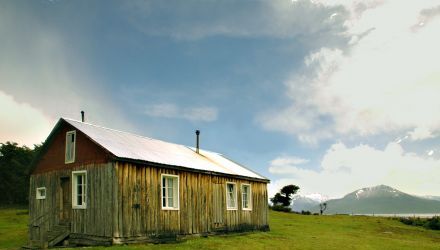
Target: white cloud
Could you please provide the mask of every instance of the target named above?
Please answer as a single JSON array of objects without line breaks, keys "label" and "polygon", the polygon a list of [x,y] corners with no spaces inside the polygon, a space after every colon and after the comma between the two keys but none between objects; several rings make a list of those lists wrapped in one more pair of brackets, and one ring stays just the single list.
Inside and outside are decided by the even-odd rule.
[{"label": "white cloud", "polygon": [[196,121],[211,122],[217,120],[218,112],[216,108],[212,107],[190,107],[182,108],[174,104],[168,103],[161,104],[156,104],[150,105],[145,108],[145,113],[149,116],[155,117],[172,118],[184,119],[196,122]]},{"label": "white cloud", "polygon": [[12,96],[7,95],[0,90],[0,142],[5,143],[3,142],[10,141],[29,146],[43,142],[49,134],[55,123],[56,122],[46,116],[40,111],[26,103],[17,103]]},{"label": "white cloud", "polygon": [[299,169],[295,166],[298,165],[304,164],[309,162],[309,160],[294,156],[282,156],[276,158],[270,162],[269,172],[273,174],[290,174],[294,173]]},{"label": "white cloud", "polygon": [[174,118],[180,116],[179,111],[177,106],[173,104],[169,104],[165,103],[166,104],[156,104],[149,106],[147,106],[144,113],[150,116],[157,117]]},{"label": "white cloud", "polygon": [[[429,138],[440,131],[440,117],[433,114],[440,109],[440,83],[440,51],[438,51],[440,20],[437,1],[373,1],[371,5],[357,5],[345,3],[353,15],[344,23],[348,29],[347,34],[352,37],[351,42],[345,47],[339,49],[323,47],[317,51],[311,52],[304,60],[304,68],[302,73],[293,75],[286,83],[287,93],[293,104],[278,112],[272,110],[260,116],[258,120],[264,128],[288,133],[297,136],[299,140],[310,143],[315,143],[321,139],[342,135],[366,136],[394,132],[413,130],[410,137],[414,140]],[[414,31],[414,25],[418,25],[421,17],[425,24]]]},{"label": "white cloud", "polygon": [[294,184],[299,186],[304,193],[320,193],[334,197],[339,197],[351,191],[365,187],[383,184],[389,185],[405,192],[420,195],[430,194],[439,195],[440,183],[437,179],[440,174],[440,160],[431,157],[427,158],[410,152],[405,152],[403,148],[397,143],[391,142],[383,150],[362,144],[351,148],[341,143],[333,144],[328,150],[321,161],[319,170],[305,169],[296,167],[288,164],[284,166],[275,166],[279,171],[278,173],[284,177],[271,183],[271,190],[277,190],[281,187],[288,184]]},{"label": "white cloud", "polygon": [[218,114],[218,112],[216,108],[210,107],[193,107],[191,108],[185,108],[183,111],[183,117],[186,119],[193,121],[204,121],[209,122],[217,120]]},{"label": "white cloud", "polygon": [[309,160],[307,159],[302,158],[294,156],[281,156],[283,157],[278,157],[270,162],[272,166],[295,165],[300,164],[304,164],[309,162]]},{"label": "white cloud", "polygon": [[[298,1],[282,0],[249,2],[245,1],[233,3],[223,2],[203,2],[190,0],[185,2],[173,1],[159,1],[155,2],[133,1],[126,3],[124,8],[135,27],[149,35],[170,36],[179,39],[201,39],[212,36],[249,37],[273,37],[277,38],[308,37],[315,37],[314,41],[329,41],[336,37],[338,33],[343,32],[343,16],[347,14],[342,7],[325,5],[314,1]],[[158,15],[171,17],[158,24],[150,21]]]},{"label": "white cloud", "polygon": [[409,136],[413,141],[426,139],[435,137],[430,130],[425,127],[416,127],[414,130],[409,132],[408,134]]}]

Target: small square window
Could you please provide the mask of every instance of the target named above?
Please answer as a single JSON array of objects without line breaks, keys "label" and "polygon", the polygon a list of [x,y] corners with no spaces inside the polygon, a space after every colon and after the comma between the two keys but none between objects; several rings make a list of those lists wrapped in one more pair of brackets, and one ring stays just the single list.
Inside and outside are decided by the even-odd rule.
[{"label": "small square window", "polygon": [[226,192],[227,206],[227,210],[236,210],[237,208],[237,193],[236,184],[231,182],[227,182],[226,185]]},{"label": "small square window", "polygon": [[46,197],[46,188],[44,187],[40,187],[36,189],[36,199],[40,199],[39,200],[47,198]]}]

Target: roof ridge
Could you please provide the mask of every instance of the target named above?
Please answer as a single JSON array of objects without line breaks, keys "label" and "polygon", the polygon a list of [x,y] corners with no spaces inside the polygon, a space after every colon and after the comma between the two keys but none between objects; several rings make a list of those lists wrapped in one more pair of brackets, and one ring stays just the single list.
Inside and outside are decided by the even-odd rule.
[{"label": "roof ridge", "polygon": [[[84,122],[70,118],[64,117],[62,117],[62,119],[88,125],[103,129],[109,130],[134,136],[155,141],[163,142],[164,143],[171,144],[184,147],[189,149],[192,151],[193,151],[190,146],[189,146],[182,144],[175,143],[162,140],[149,137],[140,135],[125,131],[114,129],[86,122]],[[222,155],[219,153],[215,152],[202,149],[202,150],[218,154]]]}]

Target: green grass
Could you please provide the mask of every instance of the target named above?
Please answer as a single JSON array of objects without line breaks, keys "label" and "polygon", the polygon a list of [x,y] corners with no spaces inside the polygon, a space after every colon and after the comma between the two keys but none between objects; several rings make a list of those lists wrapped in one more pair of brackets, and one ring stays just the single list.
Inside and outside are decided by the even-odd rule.
[{"label": "green grass", "polygon": [[28,214],[27,210],[23,209],[0,208],[0,249],[16,249],[20,247],[26,243],[28,236],[27,232]]},{"label": "green grass", "polygon": [[[142,245],[133,245],[87,248],[88,249],[104,249],[108,250],[127,249],[237,249],[241,250],[248,249],[256,250],[261,249],[400,249],[440,249],[440,231],[436,231],[405,225],[396,220],[384,218],[356,216],[310,216],[292,214],[270,211],[270,223],[271,231],[240,234],[233,234],[191,239],[181,243],[156,245],[152,244]],[[27,215],[16,215],[19,210],[3,209],[0,213],[0,249],[17,248],[25,244],[27,235],[26,230]]]}]

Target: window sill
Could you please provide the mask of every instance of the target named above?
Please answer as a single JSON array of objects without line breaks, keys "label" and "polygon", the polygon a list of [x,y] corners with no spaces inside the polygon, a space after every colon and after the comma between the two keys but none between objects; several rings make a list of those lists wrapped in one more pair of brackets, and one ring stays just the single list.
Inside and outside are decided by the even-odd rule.
[{"label": "window sill", "polygon": [[168,207],[170,208],[166,207],[162,207],[162,210],[172,210],[177,211],[180,209],[178,208],[174,208]]},{"label": "window sill", "polygon": [[231,211],[238,210],[238,208],[227,208],[228,211]]},{"label": "window sill", "polygon": [[252,211],[252,208],[242,208],[243,211]]},{"label": "window sill", "polygon": [[84,206],[72,206],[72,209],[85,209],[88,207]]}]

